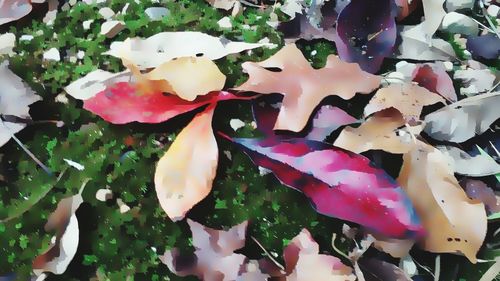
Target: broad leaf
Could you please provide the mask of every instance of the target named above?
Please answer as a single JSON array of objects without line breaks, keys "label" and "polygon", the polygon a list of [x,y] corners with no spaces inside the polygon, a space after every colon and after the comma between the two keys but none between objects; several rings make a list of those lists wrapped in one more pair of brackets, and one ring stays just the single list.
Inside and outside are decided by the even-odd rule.
[{"label": "broad leaf", "polygon": [[472,156],[466,152],[456,147],[448,146],[437,146],[436,148],[440,150],[445,156],[449,157],[449,161],[450,165],[454,172],[463,175],[479,177],[484,176],[500,173],[500,166],[495,160],[490,157],[479,154],[480,155]]},{"label": "broad leaf", "polygon": [[31,12],[32,8],[31,1],[27,0],[0,0],[0,25],[14,21],[19,19],[25,16]]},{"label": "broad leaf", "polygon": [[211,190],[213,181],[215,177],[218,158],[218,150],[217,143],[212,131],[212,118],[215,105],[211,105],[203,112],[199,114],[182,130],[163,156],[162,156],[157,165],[154,178],[156,193],[162,208],[173,221],[182,219],[189,210],[208,195]]},{"label": "broad leaf", "polygon": [[426,124],[424,131],[433,138],[439,140],[453,142],[463,142],[486,131],[492,123],[496,121],[500,116],[500,111],[496,109],[500,108],[500,92],[496,92],[479,95],[465,99],[447,106],[430,114],[426,115],[425,120]]},{"label": "broad leaf", "polygon": [[271,44],[250,43],[240,42],[233,42],[226,39],[214,37],[204,33],[187,31],[185,32],[162,32],[145,39],[137,38],[129,38],[122,42],[118,41],[111,44],[111,49],[105,53],[130,62],[142,69],[152,68],[177,58],[184,57],[193,57],[200,56],[212,60],[218,59],[230,54],[265,46],[270,46]]},{"label": "broad leaf", "polygon": [[[280,93],[284,96],[281,108],[274,129],[286,130],[298,132],[303,129],[316,106],[327,96],[336,95],[344,99],[351,99],[357,93],[369,93],[378,87],[380,83],[380,77],[362,71],[356,63],[344,63],[336,56],[330,55],[324,68],[314,69],[304,57],[301,52],[293,43],[284,47],[273,56],[266,60],[258,63],[246,62],[242,65],[244,69],[250,76],[247,82],[235,89],[246,91],[252,91],[265,94]],[[265,68],[280,68],[279,72],[271,71]]]},{"label": "broad leaf", "polygon": [[273,138],[259,140],[255,139],[229,139],[243,148],[255,164],[271,170],[282,183],[305,194],[310,200],[312,205],[319,213],[358,223],[383,234],[395,237],[403,237],[415,235],[422,230],[419,221],[409,200],[399,186],[384,171],[373,166],[367,158],[330,145],[325,143],[300,139],[292,139],[279,141]]},{"label": "broad leaf", "polygon": [[403,164],[398,181],[411,199],[427,233],[422,240],[423,249],[438,253],[462,253],[472,262],[476,262],[476,254],[485,239],[487,224],[486,212],[483,204],[474,200],[469,199],[458,183],[452,171],[449,167],[446,159],[440,151],[424,143],[419,141],[413,150],[403,156]]},{"label": "broad leaf", "polygon": [[396,41],[396,34],[395,13],[392,0],[371,1],[359,0],[352,0],[341,12],[338,17],[336,30],[338,35],[335,41],[340,58],[345,61],[358,63],[362,69],[368,72],[373,73],[377,72],[382,64],[384,58],[392,53],[392,50]]},{"label": "broad leaf", "polygon": [[137,89],[136,85],[124,82],[121,82],[109,87],[92,98],[84,101],[84,108],[100,116],[107,121],[116,124],[123,124],[135,121],[145,123],[158,123],[166,121],[176,116],[193,110],[197,108],[221,100],[235,98],[237,97],[228,92],[213,92],[199,97],[192,102],[184,100],[175,95],[165,94],[161,92],[154,92],[145,94],[141,94]]},{"label": "broad leaf", "polygon": [[391,107],[397,109],[403,116],[406,121],[414,121],[419,120],[423,106],[434,104],[440,102],[444,103],[444,99],[440,96],[434,93],[433,93],[422,87],[408,83],[403,84],[392,84],[387,87],[379,89],[364,110],[365,117],[371,114]]}]

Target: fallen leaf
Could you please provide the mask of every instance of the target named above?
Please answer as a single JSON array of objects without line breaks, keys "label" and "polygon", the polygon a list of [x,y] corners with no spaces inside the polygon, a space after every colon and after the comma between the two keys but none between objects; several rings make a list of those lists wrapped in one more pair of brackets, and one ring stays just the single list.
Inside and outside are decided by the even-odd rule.
[{"label": "fallen leaf", "polygon": [[8,68],[8,63],[5,62],[0,64],[0,85],[2,85],[0,91],[0,114],[2,118],[0,118],[0,147],[7,143],[14,134],[22,130],[27,124],[16,122],[15,118],[30,119],[29,110],[29,105],[41,99],[25,82]]},{"label": "fallen leaf", "polygon": [[186,101],[175,95],[165,94],[161,92],[153,92],[144,94],[137,90],[137,85],[124,82],[120,82],[110,86],[93,97],[84,101],[84,108],[100,116],[105,120],[114,124],[124,124],[136,121],[143,123],[158,123],[166,121],[178,115],[188,112],[205,105],[214,103],[221,100],[232,99],[238,98],[231,93],[222,91],[218,92],[212,92],[198,98],[193,101]]},{"label": "fallen leaf", "polygon": [[426,125],[424,130],[428,135],[437,140],[453,142],[463,142],[473,137],[486,131],[492,123],[496,121],[500,116],[500,111],[496,110],[500,107],[500,92],[493,92],[479,95],[461,100],[432,113],[426,115],[425,119]]},{"label": "fallen leaf", "polygon": [[351,267],[345,265],[336,257],[324,254],[319,254],[319,245],[315,242],[310,233],[307,229],[303,229],[297,236],[293,238],[283,252],[283,257],[286,263],[287,281],[313,281],[318,280],[341,281],[354,281],[356,278]]},{"label": "fallen leaf", "polygon": [[244,247],[245,243],[246,230],[248,221],[239,224],[226,231],[209,228],[189,219],[187,221],[192,233],[192,243],[196,250],[192,256],[182,256],[177,249],[168,250],[159,258],[175,275],[182,276],[194,275],[202,280],[219,281],[242,280],[266,280],[269,276],[261,272],[256,262],[242,255],[233,252]]},{"label": "fallen leaf", "polygon": [[392,9],[393,1],[389,0],[377,1],[352,0],[340,13],[338,17],[336,28],[338,36],[335,41],[339,56],[344,61],[358,63],[363,70],[372,73],[377,72],[380,68],[385,57],[391,55],[396,39],[396,33],[395,14]]},{"label": "fallen leaf", "polygon": [[389,254],[393,257],[397,258],[401,258],[407,256],[409,252],[415,243],[415,239],[396,239],[385,237],[375,236],[376,240],[374,241],[373,246],[379,250]]},{"label": "fallen leaf", "polygon": [[27,15],[31,12],[32,8],[30,0],[0,0],[0,25],[2,25],[19,19]]},{"label": "fallen leaf", "polygon": [[232,9],[236,2],[238,2],[238,0],[206,0],[209,4],[215,8],[220,9],[227,10],[227,11]]},{"label": "fallen leaf", "polygon": [[479,180],[471,179],[466,179],[460,182],[461,186],[465,189],[467,195],[472,199],[476,199],[482,202],[485,206],[488,214],[492,214],[500,212],[500,197],[497,196],[494,191],[483,182]]},{"label": "fallen leaf", "polygon": [[271,170],[282,183],[305,194],[309,198],[312,205],[319,213],[358,223],[376,231],[392,237],[401,237],[416,235],[421,231],[418,218],[414,215],[414,211],[406,196],[395,182],[384,171],[373,166],[368,159],[363,156],[349,152],[326,143],[301,139],[278,140],[274,138],[262,139],[233,139],[226,137],[243,149],[256,165]]},{"label": "fallen leaf", "polygon": [[411,281],[412,279],[401,269],[395,265],[384,261],[373,258],[363,258],[359,260],[359,264],[363,272],[366,281],[378,281],[382,280],[405,281]]},{"label": "fallen leaf", "polygon": [[324,141],[332,132],[345,125],[350,124],[357,122],[357,119],[348,114],[340,108],[328,105],[325,105],[320,107],[320,108],[314,117],[312,121],[312,127],[309,133],[305,137],[306,139],[320,141]]},{"label": "fallen leaf", "polygon": [[[252,91],[265,94],[278,93],[284,95],[282,106],[275,125],[274,130],[286,130],[298,132],[303,129],[315,107],[327,96],[336,95],[344,99],[350,99],[357,93],[369,93],[378,87],[380,83],[380,77],[362,71],[356,63],[344,63],[337,57],[333,55],[328,56],[326,66],[320,69],[314,69],[304,57],[301,52],[293,43],[283,48],[267,60],[258,63],[246,62],[241,65],[250,77],[247,81],[235,90]],[[270,71],[265,68],[280,68],[279,72]]]},{"label": "fallen leaf", "polygon": [[500,38],[495,34],[490,33],[480,36],[468,36],[466,44],[467,50],[471,53],[473,58],[478,59],[497,59],[500,55]]},{"label": "fallen leaf", "polygon": [[376,113],[365,121],[358,128],[348,127],[344,128],[333,144],[336,146],[357,153],[364,152],[370,150],[382,150],[397,154],[409,152],[414,144],[414,141],[409,134],[399,128],[405,125],[405,121],[402,117],[400,113],[393,109],[389,109]]},{"label": "fallen leaf", "polygon": [[423,249],[437,253],[463,253],[471,262],[476,263],[476,254],[485,239],[487,224],[486,212],[482,203],[469,199],[454,177],[453,171],[449,168],[446,157],[438,150],[420,141],[413,150],[403,156],[403,165],[398,179],[399,183],[409,196],[415,207],[417,213],[420,217],[424,228],[427,234],[422,238],[421,245]]},{"label": "fallen leaf", "polygon": [[454,73],[454,79],[460,80],[463,86],[460,88],[460,92],[462,95],[471,96],[476,95],[479,93],[487,91],[493,88],[496,78],[495,74],[489,69],[470,69],[458,70]]},{"label": "fallen leaf", "polygon": [[196,116],[178,135],[167,151],[160,159],[157,165],[154,178],[156,193],[162,208],[172,220],[176,221],[182,219],[189,210],[208,195],[211,190],[213,181],[215,177],[218,158],[218,150],[217,143],[212,131],[212,116],[216,105],[212,105]]},{"label": "fallen leaf", "polygon": [[42,254],[36,257],[33,261],[33,270],[37,276],[45,272],[51,272],[58,275],[63,274],[74,257],[77,251],[79,243],[79,227],[78,220],[75,213],[83,201],[81,194],[86,183],[84,183],[79,193],[71,197],[62,199],[58,204],[56,209],[49,217],[45,226],[45,231],[56,231],[56,236],[55,243],[52,244],[49,249]]},{"label": "fallen leaf", "polygon": [[[220,71],[215,63],[207,58],[184,57],[169,61],[160,65],[148,73],[142,76],[150,82],[158,82],[156,90],[169,93],[175,94],[187,101],[193,101],[197,96],[205,94],[212,91],[219,91],[224,87],[226,76]],[[141,72],[137,72],[137,76]]]},{"label": "fallen leaf", "polygon": [[100,92],[104,91],[105,89],[114,85],[121,82],[131,82],[133,79],[132,74],[129,70],[117,73],[113,73],[105,71],[99,69],[89,73],[83,77],[73,82],[69,85],[64,88],[67,93],[76,99],[85,100],[89,99],[95,96]]},{"label": "fallen leaf", "polygon": [[423,87],[432,92],[437,93],[448,100],[452,102],[457,102],[457,97],[453,85],[453,81],[448,75],[444,66],[442,62],[437,62],[433,63],[421,64],[416,64],[414,71],[412,74],[412,81],[416,82],[419,86]]},{"label": "fallen leaf", "polygon": [[395,0],[395,4],[397,5],[398,9],[398,11],[397,20],[400,21],[407,17],[409,15],[416,9],[421,2],[422,1],[416,0],[409,1],[407,0]]},{"label": "fallen leaf", "polygon": [[456,147],[450,146],[436,146],[445,156],[449,157],[449,163],[452,170],[456,173],[463,175],[478,177],[486,176],[495,174],[500,173],[500,165],[494,160],[490,157],[484,156],[480,154],[475,156],[471,156],[466,152]]},{"label": "fallen leaf", "polygon": [[424,32],[423,35],[426,39],[429,44],[434,34],[438,29],[443,19],[446,14],[446,12],[443,7],[445,0],[422,0],[424,15],[424,21],[418,25],[422,26],[418,29],[420,29]]},{"label": "fallen leaf", "polygon": [[164,32],[156,34],[146,39],[136,38],[127,38],[124,42],[119,41],[113,42],[109,51],[104,53],[127,61],[137,66],[141,69],[154,68],[179,57],[203,57],[207,59],[214,60],[218,59],[230,54],[265,46],[269,46],[272,44],[256,43],[235,42],[211,36],[205,33],[188,31],[190,32]]},{"label": "fallen leaf", "polygon": [[399,59],[408,59],[424,61],[435,60],[441,60],[445,61],[456,60],[456,54],[451,44],[443,39],[437,38],[430,38],[430,43],[425,36],[424,26],[420,25],[414,26],[403,26],[398,28],[401,41],[399,45],[392,56]]},{"label": "fallen leaf", "polygon": [[380,111],[391,107],[397,109],[402,115],[407,122],[419,120],[423,106],[430,105],[440,102],[445,103],[445,100],[440,96],[431,92],[424,88],[410,83],[403,84],[392,84],[387,87],[379,89],[364,110],[364,115],[367,116]]}]

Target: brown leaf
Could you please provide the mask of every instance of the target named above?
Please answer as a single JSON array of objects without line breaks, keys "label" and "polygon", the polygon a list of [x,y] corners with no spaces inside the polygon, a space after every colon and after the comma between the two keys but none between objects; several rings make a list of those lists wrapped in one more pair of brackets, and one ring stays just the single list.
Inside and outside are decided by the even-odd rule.
[{"label": "brown leaf", "polygon": [[500,212],[500,197],[496,195],[494,191],[483,182],[479,180],[471,179],[466,179],[460,182],[461,186],[464,187],[467,194],[470,198],[479,200],[484,203],[487,209],[488,213],[492,214]]},{"label": "brown leaf", "polygon": [[364,112],[365,116],[366,116],[390,107],[394,108],[401,112],[406,121],[413,121],[419,119],[423,106],[434,104],[438,102],[445,103],[445,100],[440,96],[420,86],[409,83],[403,84],[392,84],[387,87],[378,90],[367,106],[365,107]]},{"label": "brown leaf", "polygon": [[177,249],[167,250],[164,255],[160,258],[162,262],[168,266],[171,271],[180,276],[195,275],[203,280],[212,281],[247,280],[265,280],[269,276],[262,273],[258,267],[257,261],[249,260],[244,255],[233,252],[245,246],[246,229],[249,222],[246,221],[233,227],[227,231],[209,228],[194,221],[188,219],[188,223],[192,233],[193,245],[196,249],[193,255],[188,258],[182,256]]},{"label": "brown leaf", "polygon": [[333,145],[358,153],[364,152],[370,150],[382,150],[396,154],[408,152],[414,144],[410,134],[403,130],[398,129],[406,124],[400,113],[394,109],[388,109],[376,113],[358,127],[356,128],[346,126],[335,141]]},{"label": "brown leaf", "polygon": [[[357,93],[369,93],[378,87],[380,83],[380,77],[362,71],[357,63],[349,63],[343,62],[336,56],[330,55],[324,68],[314,70],[294,43],[283,48],[267,60],[260,62],[246,62],[242,65],[244,69],[250,76],[247,82],[235,89],[246,91],[252,91],[265,94],[279,93],[284,95],[282,106],[275,125],[274,129],[287,130],[298,132],[303,129],[315,107],[327,96],[336,95],[344,99],[351,99]],[[265,68],[280,68],[278,72],[272,71]]]},{"label": "brown leaf", "polygon": [[446,159],[440,151],[422,142],[418,141],[412,150],[403,156],[403,164],[398,181],[410,198],[427,232],[422,241],[422,247],[426,250],[438,253],[462,253],[473,263],[477,262],[476,255],[484,240],[487,228],[487,219],[484,205],[478,201],[469,199],[458,183],[452,171],[449,167]]},{"label": "brown leaf", "polygon": [[173,221],[182,219],[189,210],[208,195],[212,187],[212,183],[216,173],[218,157],[218,147],[212,129],[211,123],[214,110],[214,106],[210,106],[203,112],[198,114],[180,133],[164,155],[162,156],[157,165],[154,179],[156,192],[162,208]]},{"label": "brown leaf", "polygon": [[78,194],[68,198],[62,199],[58,204],[56,209],[49,217],[45,227],[45,231],[56,231],[56,239],[49,249],[34,259],[32,266],[34,271],[38,276],[44,272],[51,272],[58,275],[64,273],[69,264],[75,255],[79,244],[79,231],[78,220],[75,213],[83,201],[81,194],[82,189]]}]

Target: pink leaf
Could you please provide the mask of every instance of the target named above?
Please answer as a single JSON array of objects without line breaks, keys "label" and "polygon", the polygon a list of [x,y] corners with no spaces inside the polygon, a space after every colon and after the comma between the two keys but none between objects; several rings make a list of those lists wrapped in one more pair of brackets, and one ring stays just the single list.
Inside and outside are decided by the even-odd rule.
[{"label": "pink leaf", "polygon": [[125,82],[121,82],[115,84],[91,98],[84,101],[84,108],[100,116],[105,120],[115,124],[123,124],[136,121],[143,123],[159,123],[170,119],[176,116],[193,110],[199,107],[222,100],[235,99],[245,99],[236,96],[231,93],[223,91],[212,92],[197,98],[193,101],[186,101],[175,95],[165,94],[161,92],[143,93],[137,89],[135,84]]},{"label": "pink leaf", "polygon": [[368,159],[363,156],[321,142],[299,139],[277,140],[273,138],[260,140],[256,139],[233,139],[227,138],[242,147],[255,164],[271,170],[282,183],[305,194],[310,200],[312,205],[319,213],[358,223],[385,235],[399,238],[411,236],[421,232],[422,228],[411,203],[406,195],[393,179],[382,170],[373,166]]}]

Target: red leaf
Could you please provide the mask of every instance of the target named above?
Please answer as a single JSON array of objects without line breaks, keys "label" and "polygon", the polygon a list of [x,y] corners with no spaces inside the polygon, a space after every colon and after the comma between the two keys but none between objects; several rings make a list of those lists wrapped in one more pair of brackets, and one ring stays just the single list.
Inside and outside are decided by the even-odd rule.
[{"label": "red leaf", "polygon": [[271,170],[282,183],[303,193],[310,199],[313,206],[319,213],[358,223],[385,235],[398,238],[411,236],[420,233],[422,229],[420,222],[409,199],[395,181],[382,170],[373,166],[368,159],[363,156],[321,142],[299,139],[277,140],[273,138],[260,140],[254,139],[233,139],[227,138],[242,147],[255,164]]},{"label": "red leaf", "polygon": [[143,93],[138,90],[135,84],[124,82],[120,82],[110,87],[91,98],[84,101],[84,108],[100,116],[105,120],[115,124],[123,124],[136,121],[143,123],[158,123],[163,122],[178,115],[188,112],[205,105],[223,100],[234,99],[247,99],[243,97],[238,97],[228,92],[222,91],[212,92],[197,98],[193,101],[187,101],[175,95],[165,94],[161,92]]}]

